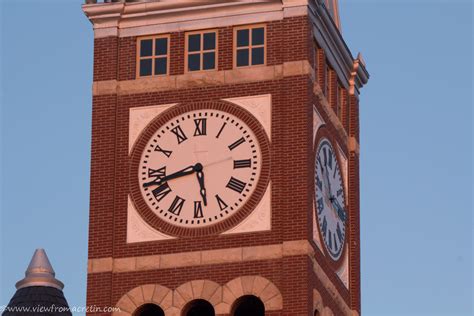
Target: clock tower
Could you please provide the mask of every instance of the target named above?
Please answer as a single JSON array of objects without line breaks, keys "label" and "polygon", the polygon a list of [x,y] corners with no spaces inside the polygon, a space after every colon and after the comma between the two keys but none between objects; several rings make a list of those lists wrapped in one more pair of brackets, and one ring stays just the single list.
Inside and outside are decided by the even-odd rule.
[{"label": "clock tower", "polygon": [[88,0],[82,7],[94,28],[94,61],[91,178],[87,306],[116,307],[106,314],[129,316],[160,315],[173,316],[247,315],[360,315],[359,168],[359,90],[369,79],[361,54],[354,59],[341,34],[337,0],[255,0],[104,1]]}]

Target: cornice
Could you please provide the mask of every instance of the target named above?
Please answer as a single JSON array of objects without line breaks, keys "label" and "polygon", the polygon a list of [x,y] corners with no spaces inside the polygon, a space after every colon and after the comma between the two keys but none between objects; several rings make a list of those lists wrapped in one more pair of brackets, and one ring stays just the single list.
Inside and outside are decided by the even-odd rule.
[{"label": "cornice", "polygon": [[327,58],[332,67],[337,73],[339,79],[344,86],[353,94],[358,95],[361,88],[368,82],[369,76],[362,58],[360,54],[354,59],[350,50],[346,44],[338,27],[333,20],[322,0],[313,0],[309,2],[309,14],[312,19],[313,25],[313,34],[318,43],[324,51]]},{"label": "cornice", "polygon": [[247,14],[257,12],[265,12],[278,10],[282,10],[282,0],[276,0],[198,0],[194,1],[186,0],[179,0],[175,1],[163,0],[162,1],[128,2],[85,4],[82,7],[84,12],[96,29],[111,27],[115,27],[121,29],[133,27],[174,22],[225,16],[239,14]]}]

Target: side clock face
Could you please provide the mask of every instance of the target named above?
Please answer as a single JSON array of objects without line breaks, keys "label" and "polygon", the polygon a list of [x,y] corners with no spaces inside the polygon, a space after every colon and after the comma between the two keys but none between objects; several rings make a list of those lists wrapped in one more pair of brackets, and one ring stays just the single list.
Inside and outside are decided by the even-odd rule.
[{"label": "side clock face", "polygon": [[333,261],[338,261],[341,257],[345,244],[347,215],[344,192],[344,186],[337,158],[330,142],[327,138],[323,138],[319,143],[316,153],[315,174],[315,201],[316,213],[319,229],[327,252]]},{"label": "side clock face", "polygon": [[262,153],[258,138],[245,122],[232,114],[214,109],[204,109],[185,112],[173,117],[165,123],[157,127],[146,143],[140,157],[137,176],[141,195],[148,208],[163,221],[173,226],[188,228],[196,228],[214,225],[229,218],[241,209],[252,196],[258,184],[262,167]]}]

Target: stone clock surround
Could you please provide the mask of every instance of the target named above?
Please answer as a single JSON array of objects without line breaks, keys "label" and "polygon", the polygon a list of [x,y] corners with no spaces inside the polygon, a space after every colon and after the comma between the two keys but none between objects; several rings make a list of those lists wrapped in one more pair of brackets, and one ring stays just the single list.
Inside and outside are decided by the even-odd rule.
[{"label": "stone clock surround", "polygon": [[[230,103],[221,101],[219,102],[200,101],[186,104],[181,104],[170,109],[163,113],[155,120],[141,133],[141,137],[135,145],[130,158],[130,174],[132,178],[130,181],[130,194],[133,198],[136,209],[147,223],[158,230],[173,236],[201,236],[217,234],[225,231],[235,226],[250,215],[253,210],[257,206],[264,195],[270,180],[270,144],[265,131],[254,117],[247,111]],[[260,145],[262,164],[259,180],[253,193],[247,202],[233,215],[221,222],[205,227],[191,229],[172,225],[158,217],[147,205],[143,199],[138,178],[132,175],[138,174],[140,159],[145,146],[150,138],[160,126],[177,116],[187,112],[203,109],[217,110],[226,112],[242,120],[250,128],[257,138]]]}]

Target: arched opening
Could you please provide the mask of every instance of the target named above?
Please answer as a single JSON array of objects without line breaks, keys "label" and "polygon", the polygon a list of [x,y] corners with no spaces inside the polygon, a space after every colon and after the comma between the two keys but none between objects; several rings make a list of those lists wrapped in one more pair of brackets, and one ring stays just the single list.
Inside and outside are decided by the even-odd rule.
[{"label": "arched opening", "polygon": [[191,301],[187,304],[183,310],[182,316],[215,316],[215,311],[213,306],[208,301],[200,299],[199,299]]},{"label": "arched opening", "polygon": [[321,316],[321,314],[317,308],[314,312],[314,316]]},{"label": "arched opening", "polygon": [[165,316],[165,314],[162,308],[157,305],[153,304],[145,304],[141,306],[133,313],[133,316]]},{"label": "arched opening", "polygon": [[265,307],[262,301],[258,297],[251,295],[247,295],[239,298],[234,304],[232,310],[232,316],[265,316]]}]

